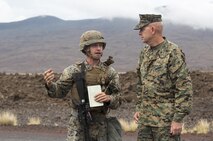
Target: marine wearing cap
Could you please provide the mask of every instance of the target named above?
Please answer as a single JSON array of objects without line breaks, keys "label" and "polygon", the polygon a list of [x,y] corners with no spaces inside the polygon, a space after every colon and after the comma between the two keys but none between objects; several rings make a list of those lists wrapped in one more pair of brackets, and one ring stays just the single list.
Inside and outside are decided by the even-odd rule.
[{"label": "marine wearing cap", "polygon": [[139,30],[147,25],[151,23],[157,22],[161,22],[162,21],[161,16],[162,15],[148,14],[139,14],[140,19],[139,23],[135,26],[134,30]]}]

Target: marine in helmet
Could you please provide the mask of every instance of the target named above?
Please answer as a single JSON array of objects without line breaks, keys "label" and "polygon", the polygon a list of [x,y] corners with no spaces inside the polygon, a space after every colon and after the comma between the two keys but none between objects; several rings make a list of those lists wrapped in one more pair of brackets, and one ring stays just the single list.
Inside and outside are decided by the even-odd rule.
[{"label": "marine in helmet", "polygon": [[95,95],[94,99],[96,102],[103,103],[103,106],[95,107],[90,107],[90,115],[92,120],[89,124],[89,135],[92,139],[88,141],[121,141],[121,128],[119,123],[115,117],[108,118],[107,113],[108,115],[110,109],[116,109],[121,104],[120,99],[120,93],[119,76],[113,67],[109,66],[113,62],[111,56],[107,61],[103,62],[101,60],[102,55],[106,45],[104,38],[101,32],[94,30],[90,30],[83,33],[80,38],[80,50],[86,55],[86,59],[80,63],[77,63],[65,68],[62,74],[59,79],[55,82],[53,81],[55,77],[52,69],[48,69],[43,73],[46,84],[47,91],[49,96],[56,98],[60,98],[65,97],[70,91],[71,97],[71,112],[69,124],[68,128],[67,141],[84,141],[84,132],[81,124],[78,119],[78,107],[80,100],[77,87],[74,78],[74,74],[80,72],[85,72],[85,81],[87,86],[96,85],[101,86],[101,91]]}]

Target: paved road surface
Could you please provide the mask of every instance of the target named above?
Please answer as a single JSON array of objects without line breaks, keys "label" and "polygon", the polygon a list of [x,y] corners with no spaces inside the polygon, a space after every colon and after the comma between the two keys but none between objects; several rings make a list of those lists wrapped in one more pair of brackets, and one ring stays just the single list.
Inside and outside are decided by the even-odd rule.
[{"label": "paved road surface", "polygon": [[[40,127],[34,126],[18,127],[14,127],[0,126],[0,141],[65,141],[67,132],[66,128],[54,127]],[[182,141],[213,141],[213,136],[212,134],[202,135],[188,134],[186,134],[182,136]],[[136,141],[137,134],[135,133],[127,133],[122,135],[123,141]]]},{"label": "paved road surface", "polygon": [[[67,132],[66,128],[52,127],[38,127],[34,126],[28,127],[29,126],[23,127],[8,127],[0,126],[0,141],[65,141]],[[123,141],[135,141],[136,139],[136,134],[132,134],[128,133],[130,134],[123,135]]]},{"label": "paved road surface", "polygon": [[1,132],[0,130],[0,141],[65,141],[66,137],[66,134],[65,134],[58,135],[60,134],[53,135],[55,134],[42,133],[36,134],[38,133],[23,132],[25,133],[21,132],[9,132],[11,131]]},{"label": "paved road surface", "polygon": [[54,128],[44,127],[37,127],[33,126],[29,127],[8,127],[0,126],[0,141],[65,141],[66,137],[66,128],[60,128],[52,127]]}]

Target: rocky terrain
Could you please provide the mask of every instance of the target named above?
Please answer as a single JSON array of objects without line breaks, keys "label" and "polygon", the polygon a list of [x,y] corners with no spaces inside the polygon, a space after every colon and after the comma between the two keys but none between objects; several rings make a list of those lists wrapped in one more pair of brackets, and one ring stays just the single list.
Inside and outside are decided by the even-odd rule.
[{"label": "rocky terrain", "polygon": [[[50,126],[66,127],[67,122],[68,124],[69,116],[70,96],[68,95],[62,99],[57,99],[48,97],[44,85],[43,76],[40,74],[12,74],[0,73],[0,111],[9,111],[17,115],[18,121],[18,125],[24,126],[28,123],[28,118],[33,117],[40,117],[42,125]],[[190,115],[185,118],[185,122],[187,126],[193,126],[198,120],[202,119],[206,119],[209,121],[213,121],[213,72],[208,72],[192,71],[191,75],[193,83],[194,92],[193,103],[193,109]],[[110,114],[129,121],[133,120],[133,116],[135,105],[136,99],[135,94],[136,88],[135,90],[137,80],[135,72],[129,72],[120,74],[120,80],[122,88],[124,102],[118,110],[114,111],[112,110]],[[56,75],[58,78],[59,74]]]}]

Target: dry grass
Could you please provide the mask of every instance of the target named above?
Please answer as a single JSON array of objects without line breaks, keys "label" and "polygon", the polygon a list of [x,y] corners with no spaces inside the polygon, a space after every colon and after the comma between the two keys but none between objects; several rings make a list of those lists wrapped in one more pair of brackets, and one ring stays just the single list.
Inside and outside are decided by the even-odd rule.
[{"label": "dry grass", "polygon": [[213,120],[211,123],[209,122],[205,119],[202,119],[199,121],[198,122],[193,128],[189,129],[186,129],[183,125],[183,129],[182,133],[191,133],[202,134],[206,134],[212,131],[213,131],[212,128],[213,130]]},{"label": "dry grass", "polygon": [[213,120],[210,125],[210,131],[213,132]]},{"label": "dry grass", "polygon": [[[206,121],[208,120],[202,119],[194,126],[194,127],[189,129],[185,128],[184,124],[183,126],[183,130],[182,131],[183,135],[185,133],[191,133],[202,134],[206,134],[210,132],[213,132],[213,121],[211,122]],[[139,126],[133,121],[126,121],[123,119],[119,119],[119,121],[124,132],[135,132],[137,130],[137,126]]]},{"label": "dry grass", "polygon": [[30,117],[32,118],[28,118],[28,122],[27,125],[40,125],[41,123],[41,121],[39,117]]},{"label": "dry grass", "polygon": [[119,119],[119,121],[124,132],[135,132],[137,129],[137,124],[133,121],[126,121],[123,119]]},{"label": "dry grass", "polygon": [[209,124],[207,120],[202,120],[204,119],[200,120],[196,126],[194,127],[194,131],[198,134],[207,134],[209,132],[210,126],[210,122]]},{"label": "dry grass", "polygon": [[13,113],[6,111],[8,112],[2,112],[0,115],[0,125],[9,125],[16,126],[17,124],[17,119],[16,115],[13,114]]}]

